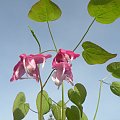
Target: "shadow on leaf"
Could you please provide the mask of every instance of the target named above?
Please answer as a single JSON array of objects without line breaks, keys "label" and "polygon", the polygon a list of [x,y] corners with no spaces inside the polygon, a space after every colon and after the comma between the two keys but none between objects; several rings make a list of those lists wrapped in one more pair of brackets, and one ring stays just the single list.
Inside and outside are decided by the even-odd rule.
[{"label": "shadow on leaf", "polygon": [[18,108],[13,112],[14,120],[21,120],[25,117],[21,110]]}]

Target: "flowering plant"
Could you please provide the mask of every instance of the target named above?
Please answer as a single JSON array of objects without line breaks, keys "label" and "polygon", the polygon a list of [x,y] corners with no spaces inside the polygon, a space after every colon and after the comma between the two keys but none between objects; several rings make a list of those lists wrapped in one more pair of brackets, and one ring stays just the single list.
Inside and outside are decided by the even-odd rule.
[{"label": "flowering plant", "polygon": [[[39,53],[35,54],[25,55],[27,54],[20,54],[20,60],[15,66],[13,70],[13,74],[10,81],[29,79],[35,79],[40,85],[40,91],[37,96],[36,100],[37,112],[31,109],[30,105],[26,101],[25,96],[23,92],[21,92],[16,96],[13,107],[13,116],[14,120],[22,120],[27,114],[29,110],[30,110],[38,114],[38,120],[43,120],[45,115],[46,114],[51,111],[54,118],[52,119],[59,120],[89,120],[85,113],[83,104],[85,101],[87,95],[87,91],[82,83],[76,83],[75,85],[74,79],[74,75],[72,71],[73,61],[79,57],[79,56],[83,57],[85,62],[90,65],[101,64],[105,63],[109,60],[116,57],[118,54],[113,54],[107,51],[98,45],[92,42],[88,41],[83,42],[84,39],[91,27],[95,21],[104,24],[109,24],[114,22],[120,15],[120,7],[118,7],[120,4],[120,0],[90,0],[88,4],[88,11],[90,16],[94,17],[93,21],[92,21],[87,30],[81,39],[78,43],[73,50],[66,50],[62,48],[58,50],[56,43],[53,36],[49,22],[54,21],[60,18],[62,13],[61,9],[55,3],[50,0],[40,0],[32,6],[27,16],[34,21],[39,22],[47,22],[49,32],[53,43],[54,49],[50,50],[42,51],[40,42],[36,36],[33,30],[29,27],[31,33],[35,39],[38,45],[39,49]],[[54,81],[58,88],[62,87],[62,98],[58,103],[50,97],[44,87],[45,87],[48,82],[50,78]],[[96,120],[96,116],[97,114],[100,101],[102,85],[105,84],[109,85],[112,93],[120,97],[120,82],[116,81],[110,84],[104,81],[106,77],[100,81],[100,86],[97,105],[93,120]],[[41,79],[40,68],[41,63],[43,67],[48,58],[52,59],[53,56],[51,71],[47,78],[45,82]],[[116,78],[120,78],[120,62],[116,61],[107,65],[107,69],[110,74],[111,75]],[[65,102],[64,97],[64,93],[67,91],[64,91],[64,81],[66,81],[72,85],[68,91],[68,100],[69,101]],[[75,52],[81,45],[84,51],[81,53]],[[56,52],[55,57],[47,52]],[[71,107],[67,105],[70,100],[73,104]]]}]

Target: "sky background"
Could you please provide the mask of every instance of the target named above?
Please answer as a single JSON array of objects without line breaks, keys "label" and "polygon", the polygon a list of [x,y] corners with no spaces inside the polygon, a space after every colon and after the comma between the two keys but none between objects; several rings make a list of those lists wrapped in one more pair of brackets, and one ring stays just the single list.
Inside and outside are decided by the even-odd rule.
[{"label": "sky background", "polygon": [[[34,54],[38,53],[38,47],[28,28],[29,24],[35,32],[39,39],[42,46],[42,50],[53,49],[53,45],[50,37],[46,23],[38,23],[33,21],[28,18],[27,14],[31,7],[38,0],[11,0],[13,1],[5,0],[0,0],[0,58],[1,56],[0,63],[0,120],[13,120],[12,109],[14,100],[16,96],[20,91],[24,92],[26,96],[26,100],[30,105],[31,108],[36,111],[36,97],[40,89],[39,84],[34,80],[26,80],[20,81],[20,80],[10,83],[10,79],[12,75],[14,66],[19,60],[19,55],[23,53],[30,54]],[[109,74],[106,69],[107,65],[112,62],[119,61],[120,57],[120,19],[117,19],[114,23],[105,25],[95,22],[87,35],[83,41],[90,41],[98,44],[108,51],[112,53],[117,53],[118,55],[117,57],[101,65],[89,65],[83,60],[82,55],[77,59],[73,63],[72,67],[74,78],[74,84],[80,82],[86,87],[87,91],[87,97],[83,105],[84,107],[84,111],[87,115],[89,120],[93,120],[94,113],[96,108],[99,86],[99,80],[104,78]],[[55,3],[60,7],[62,11],[62,15],[60,19],[56,21],[50,23],[51,29],[56,43],[58,48],[71,49],[71,50],[75,47],[82,36],[93,19],[94,18],[90,17],[87,11],[87,5],[90,0],[54,0]],[[120,120],[120,98],[112,94],[108,85],[104,84],[102,89],[102,93],[101,98],[99,109],[96,120]],[[51,98],[58,102],[61,98],[61,87],[58,91],[51,78],[45,88]],[[46,61],[44,69],[41,69],[41,77],[44,82],[51,71],[51,66],[52,58]],[[25,120],[37,120],[37,114],[30,111],[24,119]],[[67,90],[73,87],[65,81],[65,101],[68,101],[67,94]],[[113,81],[119,80],[111,76],[105,81],[109,83]],[[81,54],[83,50],[81,46],[75,52]],[[51,52],[54,58],[55,54]],[[46,120],[48,116],[50,114],[46,115]],[[73,105],[70,102],[69,105]]]}]

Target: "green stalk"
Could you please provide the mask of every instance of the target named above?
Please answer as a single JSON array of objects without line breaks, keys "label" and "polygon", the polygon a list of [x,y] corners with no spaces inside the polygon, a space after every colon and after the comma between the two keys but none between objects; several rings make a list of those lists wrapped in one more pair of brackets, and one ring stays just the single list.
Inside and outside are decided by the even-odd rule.
[{"label": "green stalk", "polygon": [[96,109],[93,120],[97,119],[96,118],[97,113],[98,111],[100,100],[101,96],[101,92],[103,83],[108,84],[106,85],[110,85],[111,84],[107,83],[103,81],[108,78],[111,74],[112,73],[109,74],[104,78],[101,80],[100,81],[100,85],[98,97],[98,100]]},{"label": "green stalk", "polygon": [[[42,96],[43,92],[42,81],[40,76],[40,72],[39,71],[39,76],[40,78],[39,78],[41,90],[41,94],[40,105],[40,113],[38,113],[38,120],[43,120],[42,109],[42,98],[43,94]],[[30,31],[35,39],[38,45],[39,49],[39,53],[41,53],[41,46],[39,41],[34,32],[30,27],[31,26],[28,26],[30,30]],[[39,65],[38,67],[40,67]]]},{"label": "green stalk", "polygon": [[100,81],[100,85],[98,97],[98,100],[96,109],[93,120],[97,119],[96,118],[96,117],[98,110],[100,101],[101,93],[102,85],[103,83],[101,79]]},{"label": "green stalk", "polygon": [[43,93],[43,89],[41,89],[41,93],[40,106],[40,115],[39,113],[40,117],[39,115],[39,120],[43,120],[42,107],[42,99]]},{"label": "green stalk", "polygon": [[53,44],[56,51],[57,53],[57,48],[52,34],[50,27],[48,20],[47,22],[48,28],[50,35],[52,39]]},{"label": "green stalk", "polygon": [[77,49],[85,37],[93,24],[95,20],[95,17],[89,26],[87,30],[79,42],[73,50],[74,51]]},{"label": "green stalk", "polygon": [[41,52],[41,54],[48,52],[56,52],[56,50],[48,50]]},{"label": "green stalk", "polygon": [[[41,77],[39,78],[41,90],[40,93],[41,91],[40,102],[40,113],[38,115],[38,120],[43,120],[42,107],[42,101],[43,93],[43,89]],[[39,73],[40,73],[40,72],[39,71]],[[40,76],[40,75],[39,74],[39,76]]]},{"label": "green stalk", "polygon": [[62,120],[64,120],[64,83],[62,83]]},{"label": "green stalk", "polygon": [[55,69],[53,69],[49,75],[47,79],[43,85],[42,88],[44,88],[48,81]]},{"label": "green stalk", "polygon": [[41,53],[41,47],[40,43],[33,30],[32,30],[30,26],[28,26],[30,31],[32,35],[35,39],[38,45],[39,49],[39,53]]}]

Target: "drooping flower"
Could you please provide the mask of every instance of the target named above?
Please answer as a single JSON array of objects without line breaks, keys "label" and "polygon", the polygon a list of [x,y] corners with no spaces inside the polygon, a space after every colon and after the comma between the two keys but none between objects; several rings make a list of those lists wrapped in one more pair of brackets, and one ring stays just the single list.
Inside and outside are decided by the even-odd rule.
[{"label": "drooping flower", "polygon": [[13,72],[12,79],[11,77],[10,81],[19,80],[17,79],[22,79],[22,77],[26,72],[27,77],[29,78],[33,77],[32,78],[37,80],[35,81],[39,81],[39,76],[40,78],[39,74],[40,76],[39,71],[38,64],[41,64],[42,62],[43,66],[44,66],[46,59],[51,57],[51,56],[49,53],[48,55],[38,54],[35,55],[31,54],[32,55],[21,54],[20,56],[20,60],[15,66]]},{"label": "drooping flower", "polygon": [[72,51],[68,50],[60,49],[59,50],[57,54],[53,60],[52,64],[52,68],[56,70],[55,71],[52,76],[52,79],[58,87],[59,86],[62,84],[63,80],[65,80],[69,82],[73,85],[73,78],[72,69],[71,71],[72,63],[71,65],[72,60],[73,60],[80,56],[80,54],[77,54]]},{"label": "drooping flower", "polygon": [[75,59],[81,55],[79,54],[77,54],[72,51],[68,50],[60,49],[59,50],[57,54],[53,60],[52,65],[53,67],[56,63],[57,64],[61,62],[64,62],[71,63],[73,59]]},{"label": "drooping flower", "polygon": [[71,69],[71,64],[69,64],[65,62],[66,63],[62,62],[60,63],[55,65],[54,68],[56,71],[53,73],[52,78],[52,79],[58,87],[62,84],[63,80],[65,80],[69,82],[73,85],[73,81],[72,83],[73,79],[73,77]]}]

